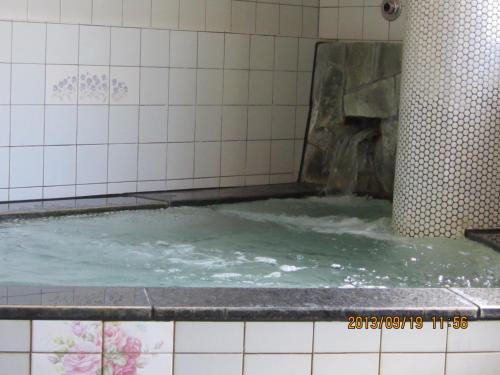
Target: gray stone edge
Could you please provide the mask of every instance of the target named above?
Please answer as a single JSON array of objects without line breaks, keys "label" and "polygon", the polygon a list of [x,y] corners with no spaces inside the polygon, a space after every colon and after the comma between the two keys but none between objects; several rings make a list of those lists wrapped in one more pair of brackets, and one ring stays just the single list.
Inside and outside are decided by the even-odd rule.
[{"label": "gray stone edge", "polygon": [[[426,305],[398,307],[398,301],[400,297],[395,296],[388,306],[373,307],[372,300],[376,303],[377,297],[377,289],[362,289],[367,294],[365,306],[338,306],[334,304],[318,307],[298,306],[280,306],[250,307],[243,304],[239,306],[223,307],[224,301],[218,300],[217,306],[203,305],[196,306],[196,301],[190,306],[165,306],[157,305],[151,300],[149,291],[145,288],[137,288],[143,290],[148,301],[142,306],[85,306],[18,305],[0,305],[0,319],[15,320],[88,320],[159,321],[312,321],[345,321],[349,316],[378,317],[384,316],[421,317],[429,321],[433,316],[451,318],[458,315],[467,317],[471,320],[500,320],[500,307],[484,306],[473,302],[472,298],[461,292],[452,288],[429,289],[429,293],[439,293],[445,291],[456,296],[457,302],[456,306],[444,306]],[[241,289],[242,296],[247,291],[255,293],[256,289]],[[285,293],[290,293],[291,289],[283,289]],[[182,290],[187,288],[164,288]],[[408,288],[408,295],[414,289]],[[332,289],[332,295],[335,296],[335,289]],[[341,290],[344,295],[347,291]]]}]

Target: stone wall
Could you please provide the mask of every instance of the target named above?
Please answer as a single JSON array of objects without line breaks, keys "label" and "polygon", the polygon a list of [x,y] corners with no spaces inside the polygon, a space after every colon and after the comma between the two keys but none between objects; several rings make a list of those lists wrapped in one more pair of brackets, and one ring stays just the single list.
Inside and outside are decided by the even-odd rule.
[{"label": "stone wall", "polygon": [[326,190],[359,193],[367,193],[379,196],[392,196],[394,176],[399,106],[399,94],[402,52],[402,43],[333,43],[318,43],[312,92],[312,105],[302,177],[303,181],[324,186]]}]

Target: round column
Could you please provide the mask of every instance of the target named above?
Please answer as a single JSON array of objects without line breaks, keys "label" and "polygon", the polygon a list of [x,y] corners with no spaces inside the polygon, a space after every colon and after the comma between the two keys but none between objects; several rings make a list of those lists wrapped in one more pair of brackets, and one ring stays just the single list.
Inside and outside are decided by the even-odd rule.
[{"label": "round column", "polygon": [[415,237],[424,236],[458,237],[467,229],[500,228],[500,0],[407,0],[407,5],[403,10],[406,14],[408,21],[404,48],[400,114],[400,125],[396,171],[393,220],[395,229],[402,235]]}]

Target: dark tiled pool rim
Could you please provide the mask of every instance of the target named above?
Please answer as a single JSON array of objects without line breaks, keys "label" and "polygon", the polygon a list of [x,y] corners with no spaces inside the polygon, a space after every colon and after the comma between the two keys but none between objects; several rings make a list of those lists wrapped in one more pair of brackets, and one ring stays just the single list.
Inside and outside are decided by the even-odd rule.
[{"label": "dark tiled pool rim", "polygon": [[0,286],[0,319],[55,320],[94,320],[217,321],[343,321],[349,316],[391,316],[422,317],[429,321],[433,316],[449,318],[456,316],[465,316],[472,320],[487,320],[500,319],[500,288],[491,289],[421,288],[394,289],[279,289],[213,288],[131,288]]}]

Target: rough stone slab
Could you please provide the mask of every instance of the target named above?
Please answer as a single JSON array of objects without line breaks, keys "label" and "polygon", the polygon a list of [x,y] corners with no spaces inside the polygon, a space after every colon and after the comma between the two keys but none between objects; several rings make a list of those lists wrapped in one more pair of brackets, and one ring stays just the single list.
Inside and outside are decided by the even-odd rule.
[{"label": "rough stone slab", "polygon": [[479,312],[481,319],[500,319],[500,288],[493,288],[489,289],[483,288],[452,288],[452,290],[478,306],[480,311]]},{"label": "rough stone slab", "polygon": [[348,94],[344,96],[344,110],[345,116],[351,117],[386,118],[397,116],[398,112],[398,103],[395,92],[395,82],[393,77],[378,81],[353,93]]},{"label": "rough stone slab", "polygon": [[13,286],[0,286],[0,319],[28,319],[32,320],[41,319],[74,320],[150,320],[152,316],[152,309],[144,288],[111,288],[89,287],[35,287]]},{"label": "rough stone slab", "polygon": [[157,320],[175,320],[208,321],[212,320],[237,321],[305,321],[338,320],[343,321],[349,316],[420,316],[429,321],[434,316],[449,318],[458,315],[476,319],[478,315],[478,307],[446,289],[258,289],[204,288],[147,288],[148,294],[153,305],[153,317]]}]

